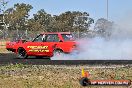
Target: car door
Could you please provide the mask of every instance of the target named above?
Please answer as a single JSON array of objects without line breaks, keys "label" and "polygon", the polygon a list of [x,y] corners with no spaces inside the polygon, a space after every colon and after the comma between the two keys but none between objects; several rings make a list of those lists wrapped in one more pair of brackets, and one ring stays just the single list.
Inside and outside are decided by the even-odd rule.
[{"label": "car door", "polygon": [[58,34],[47,34],[45,37],[45,45],[52,47],[52,50],[54,50],[59,43],[59,39]]},{"label": "car door", "polygon": [[41,34],[35,38],[27,47],[28,48],[28,52],[30,55],[37,56],[48,56],[48,55],[50,51],[49,49],[50,49],[49,45],[45,44],[44,39],[45,39],[45,35],[43,34]]},{"label": "car door", "polygon": [[[75,44],[73,43],[75,42],[69,41],[67,41],[71,39],[64,39],[66,40],[62,39],[65,37],[60,38],[62,37],[59,37],[63,35],[55,34],[47,34],[45,38],[46,40],[45,41],[45,45],[49,45],[49,46],[53,47],[53,50],[56,49],[62,50],[63,52],[67,53],[71,52],[72,49]],[[64,35],[70,36],[70,34],[66,34]]]}]

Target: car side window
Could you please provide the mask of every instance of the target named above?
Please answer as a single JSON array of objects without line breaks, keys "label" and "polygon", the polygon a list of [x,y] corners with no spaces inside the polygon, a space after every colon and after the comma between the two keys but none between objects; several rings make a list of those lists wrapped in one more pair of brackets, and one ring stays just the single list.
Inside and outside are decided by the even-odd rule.
[{"label": "car side window", "polygon": [[73,38],[72,34],[61,34],[65,42],[66,41],[74,40],[74,36]]},{"label": "car side window", "polygon": [[58,34],[49,34],[47,35],[46,36],[46,42],[59,42]]},{"label": "car side window", "polygon": [[40,35],[36,37],[33,41],[34,42],[43,42],[43,35],[41,33]]}]

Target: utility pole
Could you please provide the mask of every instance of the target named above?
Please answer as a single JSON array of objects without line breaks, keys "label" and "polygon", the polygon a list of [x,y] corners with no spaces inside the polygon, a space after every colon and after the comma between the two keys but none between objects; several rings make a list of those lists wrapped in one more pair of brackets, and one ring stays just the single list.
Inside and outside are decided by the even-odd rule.
[{"label": "utility pole", "polygon": [[109,14],[109,4],[108,0],[107,1],[107,11],[106,12],[107,16],[107,20],[108,20]]}]

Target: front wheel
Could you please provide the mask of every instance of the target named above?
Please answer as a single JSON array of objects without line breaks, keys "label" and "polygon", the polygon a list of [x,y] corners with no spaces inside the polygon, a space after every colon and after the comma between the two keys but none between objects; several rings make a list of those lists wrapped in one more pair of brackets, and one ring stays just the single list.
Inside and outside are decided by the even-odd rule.
[{"label": "front wheel", "polygon": [[25,49],[21,48],[19,48],[18,51],[18,56],[17,54],[18,58],[23,59],[27,58],[27,53]]}]

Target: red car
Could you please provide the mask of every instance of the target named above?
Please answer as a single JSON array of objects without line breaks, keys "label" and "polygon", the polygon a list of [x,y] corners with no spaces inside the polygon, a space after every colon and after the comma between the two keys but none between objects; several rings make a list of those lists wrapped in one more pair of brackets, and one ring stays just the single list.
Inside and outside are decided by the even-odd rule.
[{"label": "red car", "polygon": [[56,54],[63,53],[70,53],[74,50],[76,46],[76,42],[75,42],[73,37],[71,33],[67,32],[53,32],[55,33],[51,32],[53,33],[43,33],[39,35],[32,41],[21,43],[15,44],[13,52],[15,52],[18,56],[20,58],[27,58],[27,56],[42,56],[51,57]]}]

